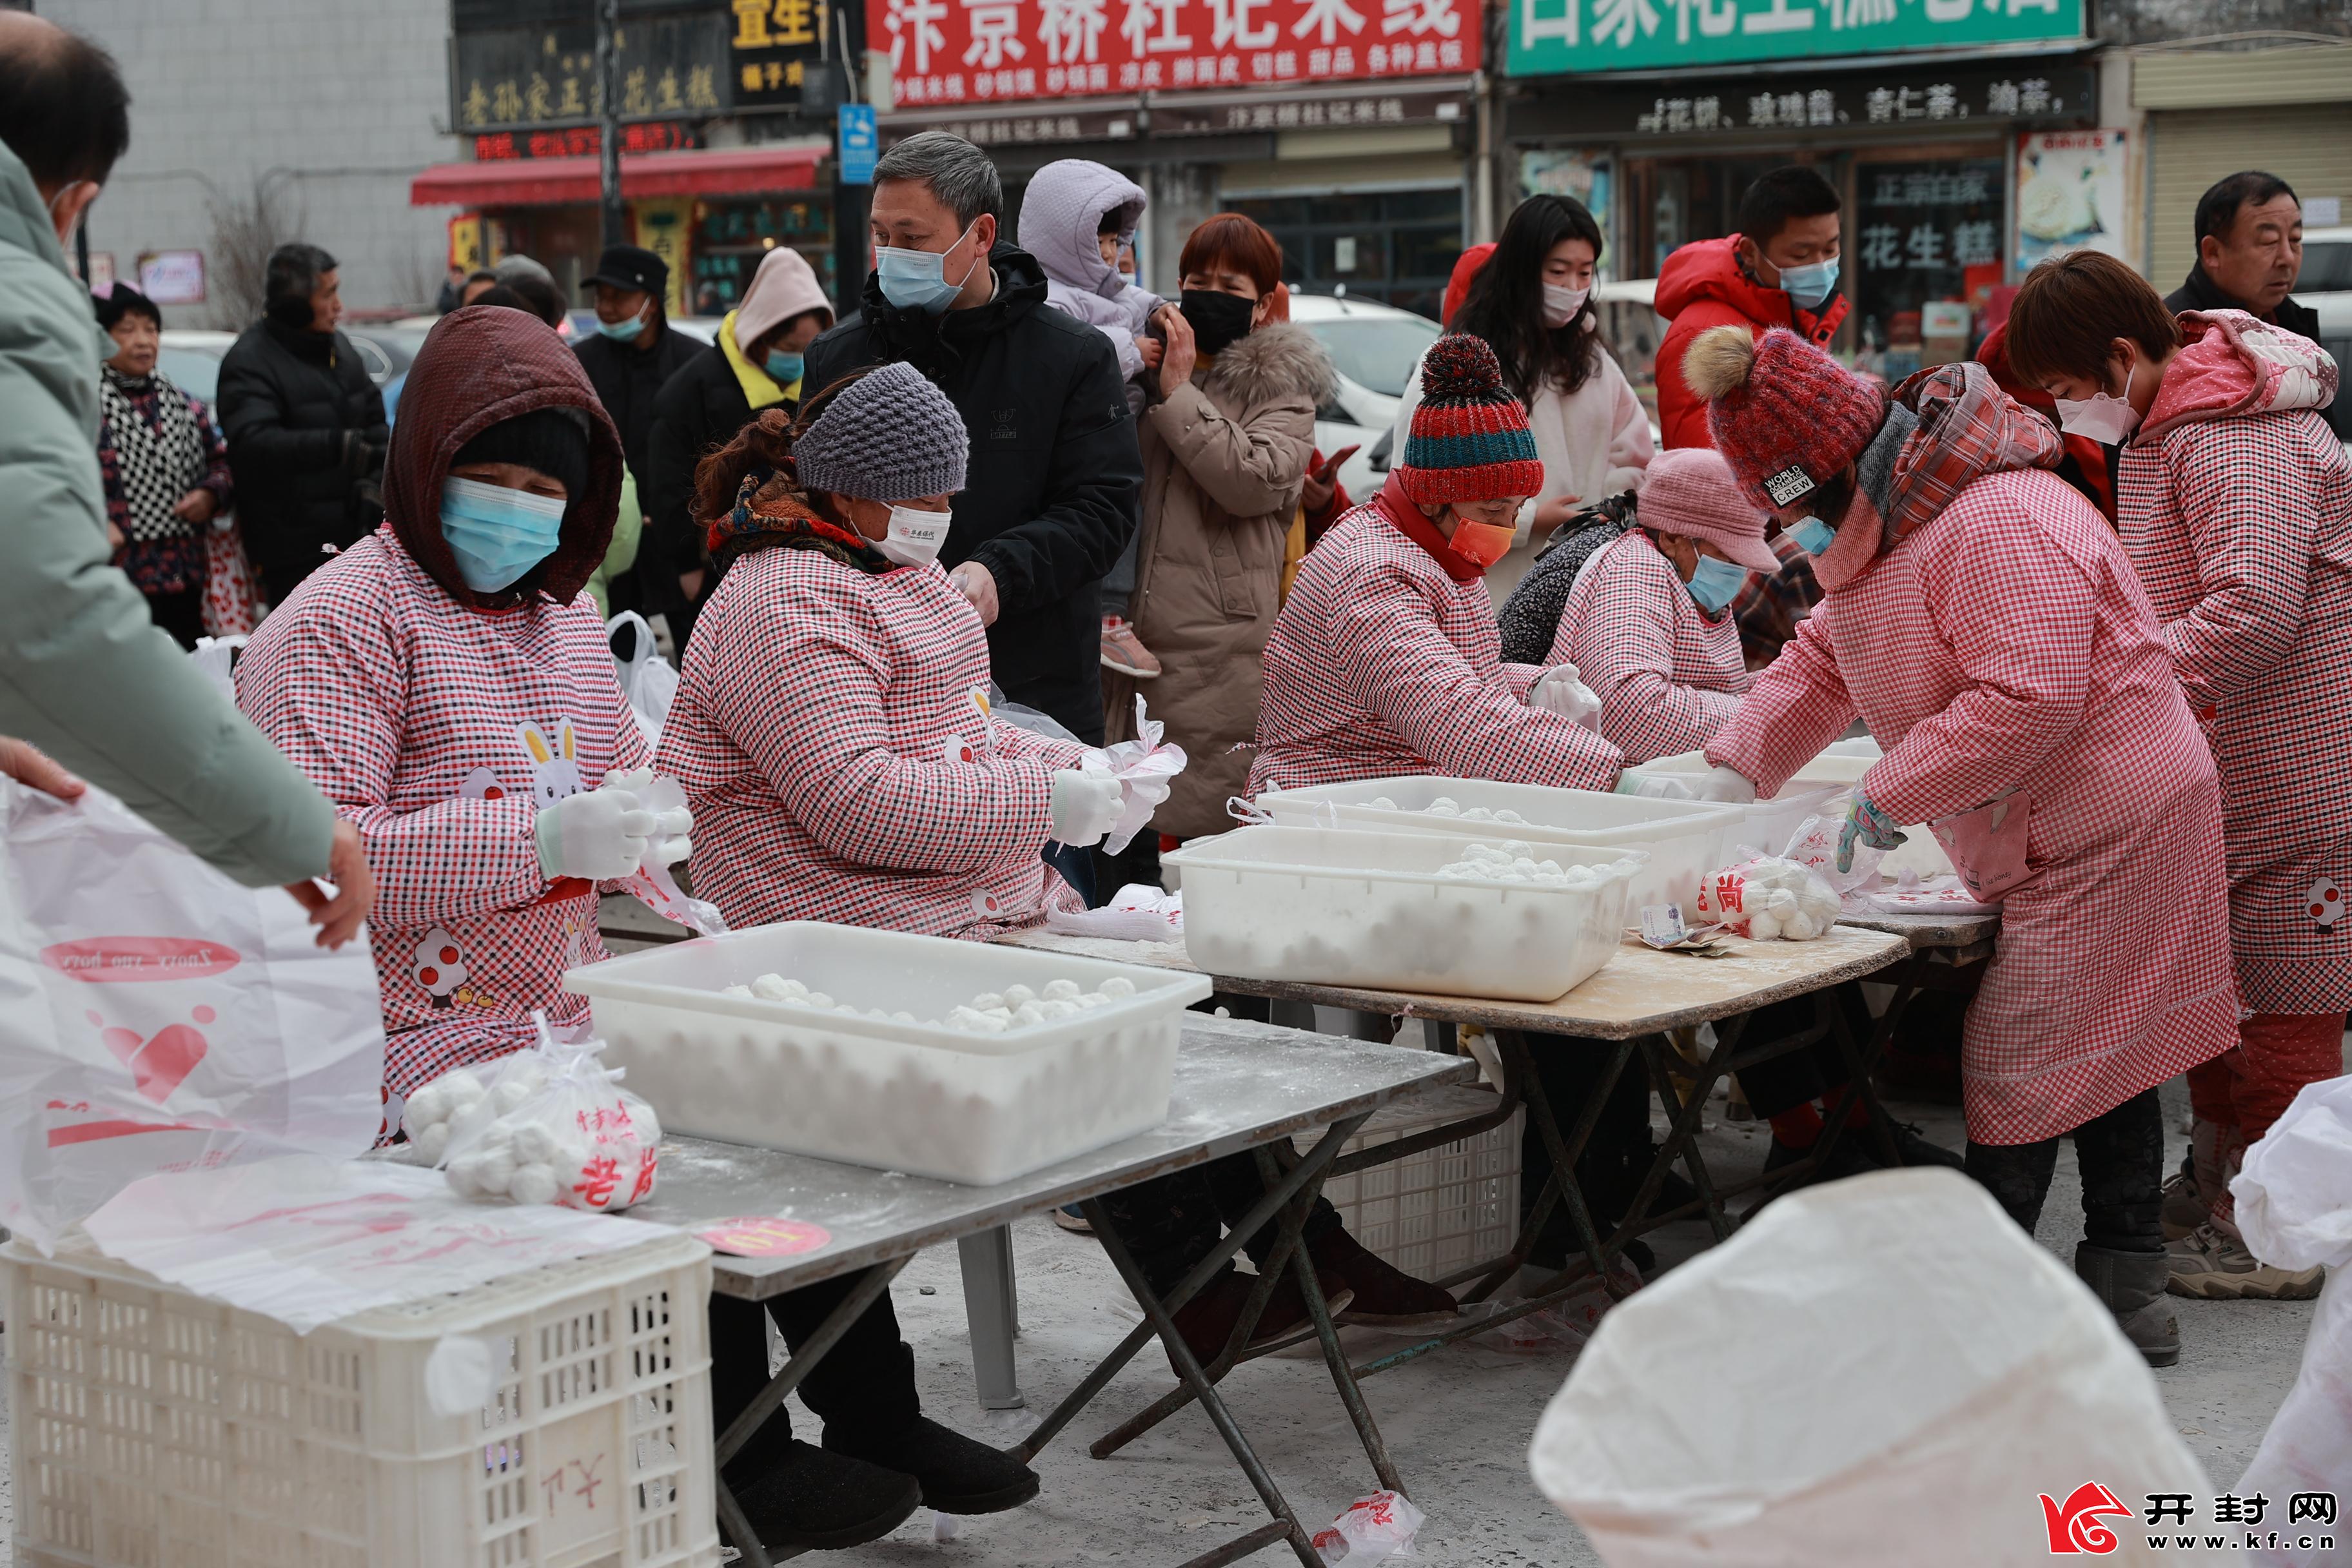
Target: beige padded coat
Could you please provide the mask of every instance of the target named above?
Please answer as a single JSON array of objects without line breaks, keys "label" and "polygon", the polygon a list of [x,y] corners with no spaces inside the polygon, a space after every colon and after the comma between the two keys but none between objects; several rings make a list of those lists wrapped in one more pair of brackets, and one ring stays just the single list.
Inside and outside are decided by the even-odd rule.
[{"label": "beige padded coat", "polygon": [[1286,540],[1313,449],[1315,412],[1337,389],[1330,356],[1307,328],[1269,322],[1201,365],[1173,396],[1159,400],[1156,373],[1145,377],[1154,397],[1141,417],[1139,437],[1145,468],[1141,531],[1130,616],[1140,639],[1162,663],[1162,675],[1144,681],[1106,670],[1107,729],[1113,742],[1132,737],[1137,692],[1192,759],[1151,826],[1181,838],[1212,835],[1234,826],[1223,803],[1244,791],[1260,704],[1263,651],[1276,614]]}]

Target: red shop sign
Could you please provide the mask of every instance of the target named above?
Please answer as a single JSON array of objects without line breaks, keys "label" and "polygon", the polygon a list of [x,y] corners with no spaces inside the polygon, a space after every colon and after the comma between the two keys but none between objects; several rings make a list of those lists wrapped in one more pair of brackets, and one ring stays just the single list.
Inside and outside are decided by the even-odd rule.
[{"label": "red shop sign", "polygon": [[1047,97],[1465,72],[1481,65],[1482,21],[1476,0],[877,0],[867,7],[869,47],[891,55],[896,106],[1014,100]]}]

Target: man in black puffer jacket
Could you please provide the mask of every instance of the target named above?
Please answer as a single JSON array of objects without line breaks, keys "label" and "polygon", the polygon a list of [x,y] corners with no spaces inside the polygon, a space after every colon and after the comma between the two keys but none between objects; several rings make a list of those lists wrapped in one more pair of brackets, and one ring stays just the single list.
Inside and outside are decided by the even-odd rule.
[{"label": "man in black puffer jacket", "polygon": [[270,602],[282,603],[326,558],[372,531],[382,520],[380,484],[389,434],[383,397],[348,339],[335,330],[341,312],[336,259],[317,246],[296,243],[279,247],[268,260],[264,318],[247,330],[223,358],[215,405],[226,443],[244,540],[262,574]]},{"label": "man in black puffer jacket", "polygon": [[877,164],[871,221],[880,265],[865,285],[862,313],[821,336],[807,349],[804,384],[818,391],[859,366],[906,360],[939,385],[960,410],[971,438],[967,487],[954,498],[951,528],[940,561],[987,624],[993,676],[1011,700],[1045,711],[1090,745],[1103,741],[1098,584],[1138,526],[1143,474],[1137,434],[1111,348],[1101,331],[1046,305],[1046,277],[1029,254],[995,241],[1003,201],[998,174],[982,152],[963,139],[934,131],[908,138]]}]

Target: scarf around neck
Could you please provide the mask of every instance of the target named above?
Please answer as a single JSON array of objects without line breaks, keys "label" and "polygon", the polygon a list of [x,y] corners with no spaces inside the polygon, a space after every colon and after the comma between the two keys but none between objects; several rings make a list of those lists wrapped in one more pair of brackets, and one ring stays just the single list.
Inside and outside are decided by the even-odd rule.
[{"label": "scarf around neck", "polygon": [[187,397],[160,373],[135,378],[101,367],[101,410],[116,457],[118,479],[127,509],[126,534],[134,542],[148,542],[192,534],[196,527],[172,510],[205,475],[206,464],[203,440]]},{"label": "scarf around neck", "polygon": [[763,501],[755,501],[758,492],[777,476],[777,470],[755,467],[742,479],[732,510],[709,523],[707,541],[711,553],[724,566],[741,555],[773,547],[812,549],[856,570],[877,576],[898,568],[863,535],[826,521],[811,510],[796,491]]},{"label": "scarf around neck", "polygon": [[1403,492],[1393,474],[1371,502],[1371,510],[1427,552],[1455,583],[1468,583],[1483,578],[1487,568],[1468,561],[1452,550],[1449,541]]}]

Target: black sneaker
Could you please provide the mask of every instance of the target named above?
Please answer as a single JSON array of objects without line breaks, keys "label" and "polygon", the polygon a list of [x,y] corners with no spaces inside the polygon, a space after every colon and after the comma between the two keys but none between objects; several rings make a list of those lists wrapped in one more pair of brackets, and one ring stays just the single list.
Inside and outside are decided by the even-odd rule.
[{"label": "black sneaker", "polygon": [[918,1415],[905,1428],[884,1438],[863,1434],[852,1438],[838,1438],[829,1423],[824,1439],[826,1450],[910,1477],[919,1489],[920,1503],[942,1513],[970,1516],[1003,1511],[1023,1505],[1036,1497],[1041,1482],[1032,1468],[1002,1451]]},{"label": "black sneaker", "polygon": [[736,1499],[761,1544],[772,1553],[786,1549],[826,1551],[849,1548],[882,1538],[908,1518],[922,1501],[921,1489],[913,1477],[796,1440],[789,1443],[781,1460],[748,1484],[736,1486]]},{"label": "black sneaker", "polygon": [[[1869,1152],[1855,1131],[1850,1129],[1838,1142],[1825,1168],[1814,1170],[1781,1191],[1860,1174],[1883,1168]],[[1763,1170],[1768,1175],[1811,1157],[1813,1146],[1799,1148],[1774,1137]]]},{"label": "black sneaker", "polygon": [[[1905,1165],[1909,1167],[1937,1166],[1961,1171],[1966,1164],[1963,1155],[1928,1140],[1916,1123],[1895,1123],[1895,1145]],[[1851,1130],[1846,1136],[1850,1140],[1861,1135],[1874,1146],[1875,1139],[1859,1130]]]}]

